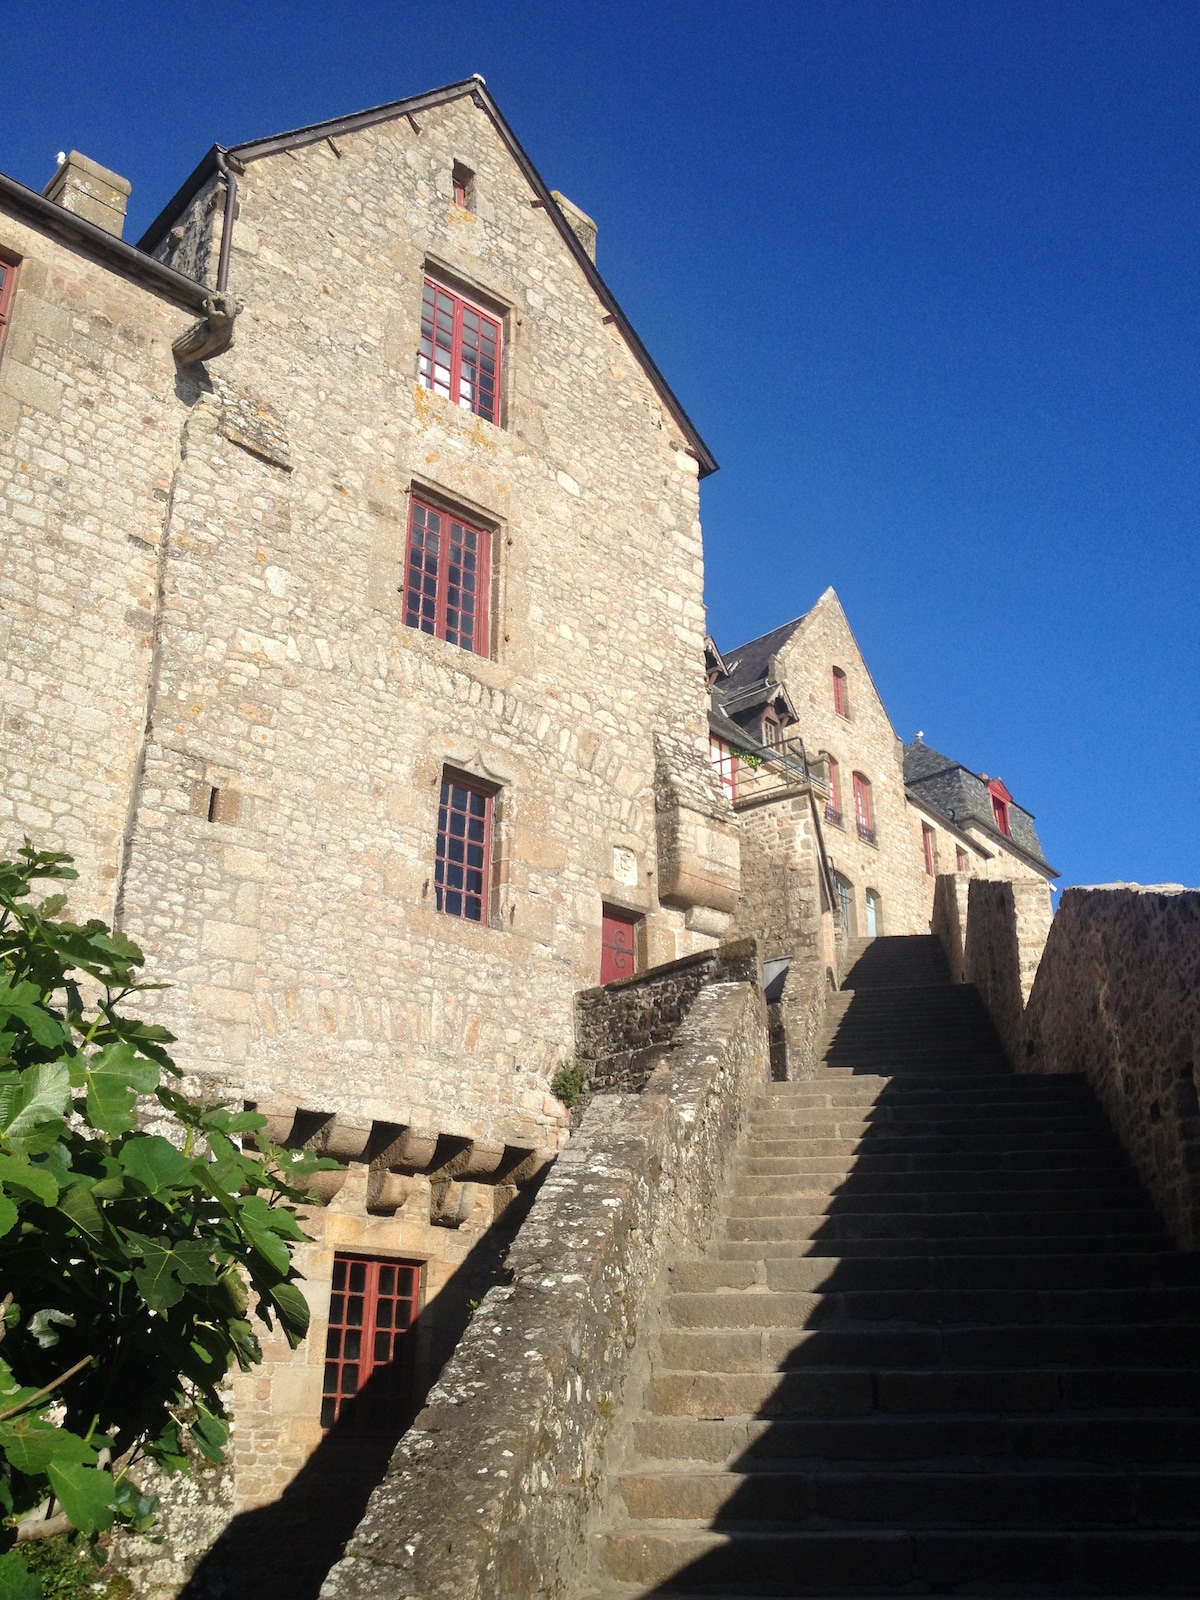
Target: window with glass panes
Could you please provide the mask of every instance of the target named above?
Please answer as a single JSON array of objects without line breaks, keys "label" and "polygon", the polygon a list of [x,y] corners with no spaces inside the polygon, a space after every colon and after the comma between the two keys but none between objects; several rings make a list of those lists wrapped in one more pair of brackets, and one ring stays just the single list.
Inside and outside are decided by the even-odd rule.
[{"label": "window with glass panes", "polygon": [[16,268],[15,263],[0,257],[0,346],[2,348],[16,276]]},{"label": "window with glass panes", "polygon": [[451,776],[445,776],[442,783],[438,818],[435,887],[437,909],[450,915],[480,922],[486,921],[490,886],[491,831],[493,795]]},{"label": "window with glass panes", "polygon": [[738,760],[730,745],[710,733],[709,749],[710,760],[716,771],[730,801],[737,800],[737,782]]},{"label": "window with glass panes", "polygon": [[419,378],[422,385],[494,424],[499,421],[501,329],[500,320],[431,279],[424,280],[419,361]]},{"label": "window with glass panes", "polygon": [[488,619],[490,588],[490,536],[488,531],[415,498],[411,499],[404,595],[405,624],[480,655],[488,654]]},{"label": "window with glass panes", "polygon": [[321,1415],[321,1427],[328,1429],[338,1424],[358,1432],[385,1433],[402,1428],[412,1396],[415,1330],[419,1309],[421,1264],[337,1254],[334,1261]]}]

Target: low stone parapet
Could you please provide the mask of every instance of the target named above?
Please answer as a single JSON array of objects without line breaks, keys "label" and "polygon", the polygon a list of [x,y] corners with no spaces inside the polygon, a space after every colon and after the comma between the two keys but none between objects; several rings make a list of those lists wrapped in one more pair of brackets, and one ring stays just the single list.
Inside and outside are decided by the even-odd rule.
[{"label": "low stone parapet", "polygon": [[598,1514],[602,1463],[610,1425],[647,1341],[650,1290],[679,1245],[699,1246],[712,1229],[748,1104],[768,1074],[764,1005],[756,983],[722,981],[701,988],[669,1054],[640,1093],[597,1096],[545,1182],[509,1256],[510,1282],[489,1291],[411,1431],[403,1438],[342,1561],[332,1570],[322,1592],[326,1600],[377,1600],[381,1596],[428,1600],[506,1600],[558,1596],[579,1577],[588,1527]]}]

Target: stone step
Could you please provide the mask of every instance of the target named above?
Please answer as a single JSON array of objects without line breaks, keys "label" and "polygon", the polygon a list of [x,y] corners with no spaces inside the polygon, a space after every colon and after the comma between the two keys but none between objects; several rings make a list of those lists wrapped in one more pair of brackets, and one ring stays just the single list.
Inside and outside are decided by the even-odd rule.
[{"label": "stone step", "polygon": [[995,1458],[1036,1462],[1147,1463],[1156,1466],[1200,1461],[1200,1417],[1106,1411],[1102,1414],[1016,1416],[976,1415],[846,1418],[705,1420],[690,1416],[645,1416],[634,1427],[634,1446],[642,1462],[706,1462],[745,1470],[764,1462],[956,1461],[977,1470]]},{"label": "stone step", "polygon": [[1049,1116],[1035,1109],[1022,1117],[983,1114],[970,1118],[957,1111],[938,1116],[924,1110],[903,1115],[888,1115],[883,1107],[877,1116],[864,1118],[843,1108],[797,1109],[775,1106],[750,1117],[751,1139],[754,1146],[775,1142],[796,1143],[823,1138],[873,1142],[880,1137],[904,1140],[911,1136],[953,1139],[984,1134],[1010,1141],[1014,1148],[1022,1147],[1027,1134],[1045,1138],[1058,1134],[1079,1135],[1088,1134],[1116,1148],[1109,1126],[1099,1116],[1075,1115]]},{"label": "stone step", "polygon": [[665,1330],[658,1336],[663,1364],[672,1369],[726,1373],[778,1372],[806,1367],[969,1368],[1076,1367],[1138,1365],[1189,1369],[1200,1365],[1200,1346],[1193,1322],[1161,1323],[1140,1321],[1101,1326],[1042,1323],[995,1324],[953,1327],[893,1327],[876,1324],[805,1329],[754,1324],[736,1328],[681,1328]]},{"label": "stone step", "polygon": [[[1116,1249],[1124,1256],[1161,1253],[1166,1243],[1161,1232],[1137,1234],[1086,1233],[1039,1236],[999,1235],[995,1237],[949,1235],[929,1238],[922,1229],[903,1242],[902,1255],[921,1250],[933,1257],[952,1255],[964,1257],[1050,1255],[1107,1254]],[[890,1259],[898,1247],[892,1239],[772,1238],[719,1238],[710,1247],[712,1258],[727,1261],[757,1261],[761,1259],[805,1260],[844,1257]],[[755,1219],[744,1219],[751,1228]]]},{"label": "stone step", "polygon": [[620,1488],[626,1511],[634,1519],[702,1521],[725,1527],[737,1524],[816,1526],[844,1523],[871,1527],[969,1524],[973,1528],[999,1525],[1008,1529],[1072,1529],[1106,1527],[1200,1528],[1200,1468],[1124,1471],[1110,1467],[1079,1471],[1035,1465],[1020,1471],[993,1466],[987,1471],[885,1470],[869,1466],[856,1470],[793,1470],[782,1464],[748,1473],[710,1471],[635,1471],[621,1475]]},{"label": "stone step", "polygon": [[1200,1288],[1193,1286],[1164,1288],[1008,1289],[878,1289],[810,1292],[764,1289],[752,1293],[727,1291],[671,1293],[665,1301],[665,1315],[672,1327],[725,1329],[756,1328],[809,1330],[879,1322],[942,1327],[1086,1325],[1101,1323],[1160,1324],[1200,1315]]},{"label": "stone step", "polygon": [[762,1257],[745,1261],[702,1260],[674,1264],[669,1279],[672,1291],[695,1293],[764,1287],[770,1290],[831,1293],[849,1290],[965,1290],[1120,1289],[1130,1291],[1146,1288],[1195,1287],[1200,1279],[1197,1257],[1161,1249],[1153,1253],[1129,1254],[1086,1253],[1027,1256],[1021,1253],[978,1258],[972,1255],[903,1255],[835,1257]]},{"label": "stone step", "polygon": [[620,1582],[669,1587],[684,1594],[821,1595],[823,1586],[904,1589],[923,1584],[948,1593],[956,1586],[985,1585],[974,1592],[1048,1595],[1125,1595],[1194,1594],[1196,1573],[1200,1570],[1200,1531],[923,1530],[918,1532],[865,1528],[848,1531],[714,1533],[700,1530],[624,1529],[600,1536],[606,1575]]},{"label": "stone step", "polygon": [[777,1101],[802,1105],[874,1107],[882,1098],[884,1106],[908,1110],[923,1105],[948,1108],[1018,1107],[1023,1111],[1041,1105],[1085,1105],[1095,1112],[1095,1104],[1081,1075],[1035,1076],[999,1072],[974,1076],[952,1073],[909,1080],[890,1074],[856,1074],[843,1071],[824,1071],[818,1076],[768,1085],[762,1097],[769,1105]]},{"label": "stone step", "polygon": [[[1146,1226],[1147,1218],[1155,1215],[1149,1201],[1124,1175],[1109,1183],[1099,1178],[1080,1179],[1076,1184],[1053,1188],[1018,1182],[1005,1189],[995,1183],[968,1190],[957,1188],[934,1191],[924,1187],[887,1193],[860,1191],[848,1186],[827,1202],[841,1219],[858,1212],[893,1217],[907,1212],[928,1215],[964,1213],[991,1216],[998,1212],[1047,1214],[1052,1211],[1066,1214],[1109,1208],[1120,1209]],[[778,1183],[773,1194],[733,1194],[728,1205],[728,1217],[807,1215],[819,1209],[809,1195],[780,1193]],[[816,1194],[828,1193],[835,1182],[817,1187]]]},{"label": "stone step", "polygon": [[1104,1161],[1080,1161],[1077,1166],[1069,1163],[1059,1152],[1052,1165],[1014,1168],[998,1164],[997,1158],[945,1158],[935,1163],[924,1157],[866,1157],[850,1163],[843,1157],[788,1158],[747,1164],[752,1168],[737,1183],[736,1195],[837,1193],[838,1198],[863,1195],[960,1194],[965,1196],[1001,1190],[1024,1195],[1031,1189],[1078,1189],[1082,1179],[1091,1193],[1126,1194],[1139,1204],[1143,1193],[1131,1172]]},{"label": "stone step", "polygon": [[1200,1367],[1180,1368],[1131,1364],[1121,1368],[1087,1365],[1012,1368],[983,1366],[966,1370],[860,1368],[721,1371],[660,1368],[650,1377],[646,1392],[646,1409],[656,1415],[713,1419],[720,1418],[934,1416],[990,1412],[1018,1417],[1103,1412],[1119,1408],[1159,1411],[1164,1416],[1196,1413],[1200,1406]]},{"label": "stone step", "polygon": [[836,1156],[858,1163],[893,1158],[909,1163],[919,1157],[929,1158],[926,1165],[933,1169],[970,1160],[1001,1158],[1008,1163],[1027,1164],[1049,1155],[1069,1158],[1069,1164],[1082,1163],[1121,1165],[1122,1159],[1115,1142],[1098,1129],[1075,1132],[1031,1133],[1015,1147],[1012,1135],[982,1131],[972,1134],[905,1133],[879,1130],[860,1138],[814,1135],[798,1138],[788,1137],[752,1138],[748,1154],[748,1171],[765,1171],[762,1162]]},{"label": "stone step", "polygon": [[1096,1205],[1076,1211],[1059,1208],[1053,1212],[1008,1210],[993,1215],[984,1210],[925,1212],[915,1210],[862,1212],[842,1208],[834,1215],[801,1207],[771,1209],[756,1202],[756,1209],[726,1218],[725,1233],[729,1239],[821,1239],[825,1240],[946,1239],[974,1236],[986,1231],[1004,1237],[1027,1234],[1031,1237],[1078,1233],[1093,1236],[1141,1235],[1162,1225],[1152,1207],[1136,1208],[1114,1205]]}]

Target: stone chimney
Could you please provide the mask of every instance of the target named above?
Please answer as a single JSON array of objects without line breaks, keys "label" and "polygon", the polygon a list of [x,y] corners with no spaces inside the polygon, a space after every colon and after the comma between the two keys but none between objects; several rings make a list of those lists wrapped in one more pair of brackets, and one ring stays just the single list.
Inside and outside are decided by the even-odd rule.
[{"label": "stone chimney", "polygon": [[591,260],[595,262],[596,252],[597,224],[562,194],[557,191],[552,191],[552,197]]},{"label": "stone chimney", "polygon": [[73,150],[60,160],[60,165],[43,192],[45,197],[70,212],[92,223],[118,238],[122,235],[131,183],[77,151]]}]

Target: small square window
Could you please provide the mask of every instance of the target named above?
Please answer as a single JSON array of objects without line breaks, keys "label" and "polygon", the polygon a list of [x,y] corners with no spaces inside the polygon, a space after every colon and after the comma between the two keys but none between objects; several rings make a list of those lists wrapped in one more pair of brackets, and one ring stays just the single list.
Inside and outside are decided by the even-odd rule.
[{"label": "small square window", "polygon": [[422,385],[493,424],[499,421],[499,392],[502,333],[500,320],[428,277],[424,283],[418,377]]},{"label": "small square window", "polygon": [[447,774],[442,781],[438,818],[435,876],[436,908],[445,914],[482,923],[487,921],[491,886],[491,861],[494,794],[456,777]]}]

